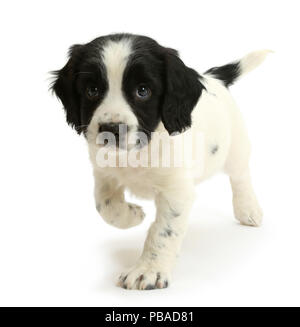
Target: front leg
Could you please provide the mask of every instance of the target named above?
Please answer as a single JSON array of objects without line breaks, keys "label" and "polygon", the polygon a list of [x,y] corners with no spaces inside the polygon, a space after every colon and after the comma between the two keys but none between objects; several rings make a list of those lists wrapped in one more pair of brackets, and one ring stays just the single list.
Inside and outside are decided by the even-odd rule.
[{"label": "front leg", "polygon": [[115,179],[102,176],[101,173],[94,172],[95,182],[95,188],[94,192],[96,205],[97,210],[104,220],[109,224],[115,227],[122,229],[130,228],[139,224],[143,221],[145,215],[141,207],[131,203],[126,202],[124,196],[124,190],[123,186],[120,186]]},{"label": "front leg", "polygon": [[172,183],[172,189],[167,190],[158,194],[155,201],[157,208],[156,220],[150,227],[142,255],[135,266],[128,272],[122,274],[119,279],[118,285],[126,289],[131,289],[148,290],[158,288],[164,288],[168,287],[170,278],[171,271],[173,267],[187,228],[188,218],[194,197],[194,188],[192,184],[187,181],[179,183]]}]

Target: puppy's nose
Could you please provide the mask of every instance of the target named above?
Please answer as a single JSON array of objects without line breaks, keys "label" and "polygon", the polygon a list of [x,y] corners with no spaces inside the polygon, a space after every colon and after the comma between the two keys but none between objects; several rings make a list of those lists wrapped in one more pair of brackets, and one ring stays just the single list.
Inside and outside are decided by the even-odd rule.
[{"label": "puppy's nose", "polygon": [[107,123],[105,124],[101,124],[99,127],[99,133],[105,132],[109,132],[115,135],[116,136],[120,135],[119,134],[119,128],[120,124],[118,123]]},{"label": "puppy's nose", "polygon": [[[108,144],[110,142],[115,142],[116,146],[122,147],[123,146],[125,141],[126,141],[126,136],[128,131],[128,127],[126,124],[122,123],[104,123],[99,126],[99,133],[103,133],[100,138],[103,139],[104,144]],[[112,140],[111,136],[107,134],[110,133],[115,137]]]}]

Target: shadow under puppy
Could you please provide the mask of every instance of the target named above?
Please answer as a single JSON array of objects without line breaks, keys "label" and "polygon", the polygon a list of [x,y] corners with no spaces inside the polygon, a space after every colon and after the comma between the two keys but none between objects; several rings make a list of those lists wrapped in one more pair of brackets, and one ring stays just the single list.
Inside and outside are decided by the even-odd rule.
[{"label": "shadow under puppy", "polygon": [[[118,283],[123,288],[144,290],[168,287],[170,279],[170,275],[187,228],[189,214],[194,200],[195,184],[222,170],[230,177],[233,195],[233,204],[235,216],[242,224],[257,226],[261,223],[262,213],[251,184],[249,168],[250,145],[241,115],[227,88],[240,77],[251,70],[263,61],[268,51],[264,50],[251,53],[240,60],[224,66],[212,68],[202,75],[184,64],[175,50],[161,46],[154,40],[148,37],[128,34],[115,34],[98,38],[86,44],[71,46],[69,53],[69,60],[61,70],[55,72],[55,78],[52,88],[63,104],[67,121],[79,134],[83,133],[87,141],[91,161],[93,165],[95,181],[95,197],[97,210],[106,222],[118,228],[130,228],[143,222],[144,214],[142,208],[125,201],[123,190],[127,189],[137,196],[154,200],[157,208],[155,221],[150,227],[142,255],[134,267],[120,275]],[[153,133],[160,135],[162,140],[170,141],[171,147],[169,157],[174,159],[178,145],[190,148],[193,154],[200,149],[197,141],[201,135],[201,164],[191,159],[188,163],[180,166],[122,165],[104,167],[99,160],[99,150],[106,148],[108,155],[111,148],[97,138],[104,133],[113,134],[116,147],[120,150],[127,146],[123,154],[128,157],[131,149],[145,157],[153,150],[158,150],[159,160],[162,152],[159,144],[154,143]],[[180,143],[173,141],[189,132],[189,136]],[[127,138],[121,138],[121,125],[125,130]],[[139,134],[146,135],[146,141],[140,142]]]}]

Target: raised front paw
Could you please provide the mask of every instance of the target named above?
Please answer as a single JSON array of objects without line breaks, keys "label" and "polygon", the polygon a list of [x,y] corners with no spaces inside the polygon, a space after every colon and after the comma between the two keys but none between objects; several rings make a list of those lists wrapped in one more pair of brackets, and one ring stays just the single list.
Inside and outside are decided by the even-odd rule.
[{"label": "raised front paw", "polygon": [[125,289],[136,290],[147,290],[167,288],[169,285],[169,274],[159,269],[151,267],[141,266],[136,266],[128,272],[120,275],[118,282],[118,286],[119,286]]},{"label": "raised front paw", "polygon": [[130,203],[126,203],[126,204],[128,207],[127,213],[126,226],[125,228],[128,228],[136,226],[140,224],[143,220],[145,216],[145,214],[143,210],[140,206]]},{"label": "raised front paw", "polygon": [[125,229],[133,227],[139,225],[143,220],[145,216],[143,210],[140,206],[122,201],[117,201],[105,200],[102,205],[97,205],[97,209],[98,211],[107,223],[113,226],[121,229]]}]

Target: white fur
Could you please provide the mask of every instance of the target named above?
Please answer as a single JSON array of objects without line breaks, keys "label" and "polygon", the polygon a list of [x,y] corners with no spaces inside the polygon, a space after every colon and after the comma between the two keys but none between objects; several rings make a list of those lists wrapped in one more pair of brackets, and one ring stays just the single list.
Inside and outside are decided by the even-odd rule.
[{"label": "white fur", "polygon": [[131,53],[131,43],[130,39],[125,39],[120,42],[108,42],[101,53],[103,60],[106,69],[109,89],[109,92],[101,104],[96,110],[88,127],[87,136],[90,143],[96,144],[96,140],[99,124],[108,123],[116,123],[121,122],[128,125],[131,129],[131,133],[135,132],[138,122],[129,105],[122,94],[122,80],[124,71],[128,58]]},{"label": "white fur", "polygon": [[[189,214],[194,200],[195,184],[211,176],[221,170],[228,174],[232,187],[235,218],[244,224],[257,226],[261,223],[262,213],[252,188],[249,170],[250,145],[241,114],[226,87],[219,81],[209,76],[204,76],[206,90],[202,94],[193,112],[192,118],[191,137],[195,137],[199,131],[204,135],[204,142],[203,167],[196,166],[177,168],[108,168],[100,169],[96,163],[96,153],[98,149],[94,142],[98,127],[98,123],[109,119],[114,120],[119,113],[122,117],[123,121],[133,126],[137,125],[136,119],[121,92],[121,81],[126,61],[130,52],[130,44],[123,41],[118,43],[110,43],[108,47],[104,49],[104,61],[108,71],[109,89],[108,95],[96,112],[90,124],[88,141],[90,157],[94,167],[95,185],[95,199],[98,210],[107,223],[120,228],[129,228],[142,222],[144,215],[140,207],[126,203],[124,199],[124,188],[128,189],[139,197],[154,199],[157,209],[156,218],[149,231],[145,244],[143,254],[134,267],[120,276],[119,285],[129,289],[163,288],[167,286],[175,259],[187,228]],[[266,52],[255,52],[242,59],[242,67],[243,73],[250,71],[264,59]],[[211,149],[213,145],[218,145],[218,152],[211,155]],[[162,123],[156,129],[160,132],[167,132]]]},{"label": "white fur", "polygon": [[240,63],[241,63],[242,76],[247,73],[253,70],[264,61],[266,57],[269,53],[274,52],[271,50],[266,50],[261,50],[252,52],[247,55],[241,59]]}]

